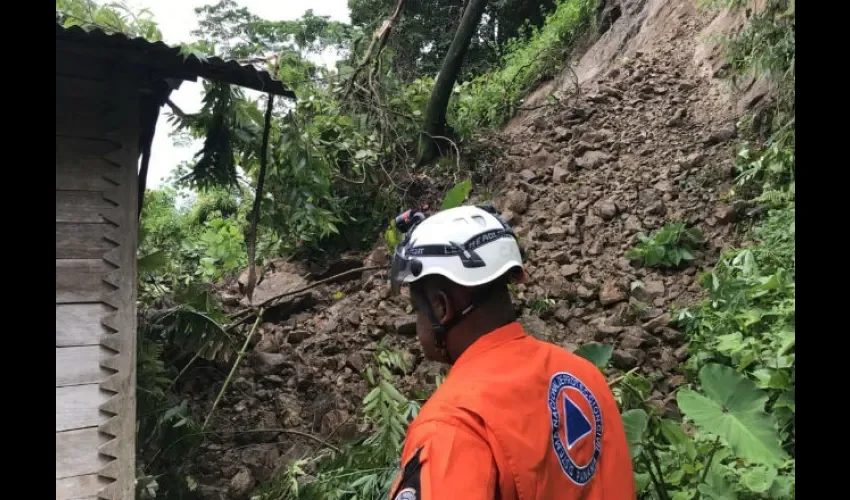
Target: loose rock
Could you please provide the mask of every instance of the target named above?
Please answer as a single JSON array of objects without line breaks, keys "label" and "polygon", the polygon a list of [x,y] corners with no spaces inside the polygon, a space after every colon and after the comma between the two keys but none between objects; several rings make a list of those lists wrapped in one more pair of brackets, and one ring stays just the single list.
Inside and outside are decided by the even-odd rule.
[{"label": "loose rock", "polygon": [[505,197],[504,204],[504,208],[512,211],[518,214],[524,214],[528,207],[529,197],[526,192],[518,190],[512,190]]},{"label": "loose rock", "polygon": [[594,169],[611,160],[611,155],[600,151],[587,151],[580,157],[576,159],[576,167],[583,169]]},{"label": "loose rock", "polygon": [[606,281],[603,285],[599,293],[599,300],[603,306],[608,306],[627,299],[627,295],[616,282],[610,281]]},{"label": "loose rock", "polygon": [[232,498],[242,500],[247,499],[251,493],[255,485],[255,480],[249,469],[243,468],[231,479],[230,486],[230,493]]}]

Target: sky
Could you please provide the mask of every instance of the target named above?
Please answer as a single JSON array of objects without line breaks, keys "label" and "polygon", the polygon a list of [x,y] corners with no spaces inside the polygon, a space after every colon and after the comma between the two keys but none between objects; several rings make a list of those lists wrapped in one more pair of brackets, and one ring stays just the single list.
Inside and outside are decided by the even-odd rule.
[{"label": "sky", "polygon": [[[161,32],[165,43],[175,45],[180,43],[192,41],[191,31],[198,27],[194,8],[208,4],[213,4],[217,0],[129,0],[128,4],[137,8],[147,8],[151,13]],[[313,9],[315,15],[327,15],[334,21],[350,22],[347,0],[235,0],[238,5],[245,7],[254,14],[269,20],[293,20],[299,17],[308,9]],[[172,128],[165,115],[169,108],[163,105],[159,118],[153,143],[147,181],[147,188],[155,189],[161,186],[164,178],[168,176],[176,165],[191,158],[201,145],[201,140],[187,146],[176,146],[170,136]],[[170,95],[171,100],[184,111],[188,113],[195,113],[201,108],[202,88],[201,82],[186,82]],[[249,89],[244,89],[246,94],[255,98],[261,94]],[[332,65],[333,59],[323,58],[322,62]],[[97,3],[106,3],[101,0]]]}]

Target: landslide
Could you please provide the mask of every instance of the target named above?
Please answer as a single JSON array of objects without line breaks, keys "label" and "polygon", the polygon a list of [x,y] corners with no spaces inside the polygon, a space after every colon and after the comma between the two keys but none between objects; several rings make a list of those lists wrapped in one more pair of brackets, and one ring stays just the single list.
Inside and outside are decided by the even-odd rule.
[{"label": "landslide", "polygon": [[[653,401],[667,412],[676,412],[667,395],[684,380],[674,369],[686,355],[682,334],[670,325],[670,307],[689,304],[699,297],[698,274],[711,268],[722,249],[739,243],[735,222],[748,216],[744,207],[728,205],[722,199],[732,180],[736,118],[765,94],[760,82],[750,82],[742,94],[731,95],[720,83],[723,67],[710,35],[735,29],[743,21],[726,13],[710,14],[699,10],[688,0],[623,0],[602,5],[602,34],[558,77],[536,89],[507,128],[487,139],[494,152],[474,169],[492,172],[485,189],[473,190],[472,202],[494,202],[514,225],[527,251],[530,282],[517,289],[517,305],[523,323],[530,334],[573,350],[590,341],[613,345],[612,372],[637,369],[654,379]],[[325,443],[339,443],[367,431],[358,411],[369,388],[362,374],[381,345],[401,349],[415,370],[399,382],[399,390],[429,394],[444,368],[424,360],[415,337],[414,319],[404,301],[390,300],[385,271],[359,271],[270,303],[247,355],[209,423],[209,439],[194,461],[193,473],[205,498],[236,498],[270,477],[277,466],[313,453]],[[676,272],[639,266],[625,257],[640,232],[650,233],[673,220],[701,228],[707,242],[690,265]],[[388,263],[383,241],[368,255],[351,254],[321,270],[306,263],[277,261],[267,267],[253,297],[257,304],[344,271]],[[183,389],[195,413],[208,415],[227,370],[212,365],[195,371]],[[235,312],[246,305],[237,282],[220,290],[225,303]]]}]

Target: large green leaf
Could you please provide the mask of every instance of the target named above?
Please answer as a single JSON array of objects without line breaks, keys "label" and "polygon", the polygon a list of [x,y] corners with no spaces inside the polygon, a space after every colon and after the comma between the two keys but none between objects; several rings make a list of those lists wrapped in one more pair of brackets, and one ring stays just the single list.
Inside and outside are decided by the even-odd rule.
[{"label": "large green leaf", "polygon": [[761,466],[757,466],[748,470],[742,474],[741,479],[742,484],[747,487],[750,491],[757,493],[765,493],[771,488],[777,476],[777,471],[774,467]]},{"label": "large green leaf", "polygon": [[460,206],[466,199],[472,187],[470,180],[466,180],[457,184],[448,191],[441,206],[440,210],[444,210]]},{"label": "large green leaf", "polygon": [[647,473],[635,473],[635,482],[636,492],[640,493],[647,489],[647,488],[651,483],[651,476]]},{"label": "large green leaf", "polygon": [[722,437],[730,446],[737,456],[760,464],[780,466],[787,457],[781,446],[774,418],[765,412],[764,407],[769,395],[757,388],[751,380],[739,374],[732,368],[717,364],[707,364],[700,371],[699,376],[705,396],[689,389],[680,390],[677,396],[678,406],[685,415],[691,419],[704,431]]},{"label": "large green leaf", "polygon": [[632,409],[622,413],[622,420],[629,447],[633,458],[641,453],[643,440],[647,430],[648,424],[648,415],[643,409]]},{"label": "large green leaf", "polygon": [[698,488],[705,498],[713,500],[737,500],[737,495],[733,486],[725,478],[719,467],[713,466],[708,472],[705,482],[699,484]]},{"label": "large green leaf", "polygon": [[696,457],[697,452],[693,439],[686,434],[678,422],[670,419],[661,419],[660,424],[660,431],[665,440],[676,449],[683,453],[692,460]]},{"label": "large green leaf", "polygon": [[777,476],[770,488],[769,493],[770,498],[775,499],[794,498],[794,490],[795,485],[794,476]]},{"label": "large green leaf", "polygon": [[575,354],[588,360],[601,369],[605,368],[610,360],[613,350],[613,346],[599,343],[586,343],[573,352]]}]

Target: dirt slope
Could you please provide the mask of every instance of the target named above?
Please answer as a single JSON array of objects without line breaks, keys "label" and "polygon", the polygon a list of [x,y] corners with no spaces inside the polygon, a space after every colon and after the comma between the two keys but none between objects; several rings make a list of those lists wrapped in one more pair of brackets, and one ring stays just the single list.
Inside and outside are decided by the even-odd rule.
[{"label": "dirt slope", "polygon": [[[531,282],[521,290],[524,323],[531,334],[574,349],[591,339],[615,345],[614,365],[618,371],[636,367],[657,379],[654,400],[664,408],[666,394],[682,380],[672,371],[684,354],[682,334],[669,327],[666,311],[671,305],[688,303],[699,295],[694,277],[714,263],[720,249],[734,243],[735,210],[719,201],[730,182],[738,98],[727,98],[714,76],[719,69],[715,49],[703,42],[702,35],[738,22],[723,14],[713,17],[696,9],[691,2],[675,0],[622,0],[610,28],[580,60],[576,70],[582,85],[581,95],[515,118],[498,139],[507,152],[490,170],[500,173],[495,201],[519,231],[528,254]],[[207,498],[245,498],[258,481],[268,478],[276,466],[316,450],[317,442],[298,435],[266,431],[270,429],[295,429],[332,441],[357,435],[358,406],[368,387],[360,375],[381,341],[404,348],[417,370],[404,383],[406,389],[429,389],[441,367],[423,361],[414,334],[412,320],[401,305],[387,300],[386,275],[368,272],[345,282],[318,287],[273,310],[252,351],[213,418],[211,440],[196,460],[193,472]],[[680,272],[661,272],[631,266],[624,256],[639,231],[650,231],[675,219],[700,226],[710,243],[692,266]],[[279,264],[259,286],[256,294],[269,296],[302,285],[309,271],[294,264]],[[186,389],[200,414],[207,414],[219,386],[199,376],[196,386]],[[565,86],[566,75],[539,89],[526,106],[544,102],[547,95]],[[379,247],[366,261],[380,264],[385,255]],[[551,308],[540,310],[541,299],[553,299]],[[361,261],[354,259],[344,266],[356,266]]]}]

